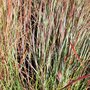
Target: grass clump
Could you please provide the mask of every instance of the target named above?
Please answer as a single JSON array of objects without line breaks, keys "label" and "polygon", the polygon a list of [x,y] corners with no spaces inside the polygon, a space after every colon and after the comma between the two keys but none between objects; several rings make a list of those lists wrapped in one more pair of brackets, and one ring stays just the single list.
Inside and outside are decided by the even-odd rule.
[{"label": "grass clump", "polygon": [[85,90],[89,87],[90,71],[90,27],[89,23],[90,17],[90,9],[89,4],[90,6],[89,0],[31,0],[20,0],[22,1],[16,0],[17,1],[11,0],[0,0],[0,89],[3,90]]}]

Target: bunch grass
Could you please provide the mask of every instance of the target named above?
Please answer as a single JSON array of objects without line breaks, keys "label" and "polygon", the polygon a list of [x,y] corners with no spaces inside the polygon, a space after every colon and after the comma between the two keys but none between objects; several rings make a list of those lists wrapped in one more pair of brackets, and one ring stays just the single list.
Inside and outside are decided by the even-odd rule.
[{"label": "bunch grass", "polygon": [[[90,4],[89,0],[31,0],[20,0],[0,0],[0,90],[88,90],[87,88],[89,87],[90,83],[88,83],[90,79]],[[26,60],[31,69],[27,68],[26,68],[25,64]],[[23,57],[19,59],[18,60],[18,56]],[[27,78],[26,82],[23,81]],[[22,74],[24,72],[25,76]],[[21,69],[24,68],[24,71]]]}]

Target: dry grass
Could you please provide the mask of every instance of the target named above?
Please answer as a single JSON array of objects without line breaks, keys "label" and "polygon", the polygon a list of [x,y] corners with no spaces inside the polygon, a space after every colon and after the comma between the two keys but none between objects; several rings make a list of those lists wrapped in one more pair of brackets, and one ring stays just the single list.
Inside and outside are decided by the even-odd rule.
[{"label": "dry grass", "polygon": [[87,87],[89,87],[90,71],[90,4],[89,0],[0,0],[0,90],[54,90],[86,90]]}]

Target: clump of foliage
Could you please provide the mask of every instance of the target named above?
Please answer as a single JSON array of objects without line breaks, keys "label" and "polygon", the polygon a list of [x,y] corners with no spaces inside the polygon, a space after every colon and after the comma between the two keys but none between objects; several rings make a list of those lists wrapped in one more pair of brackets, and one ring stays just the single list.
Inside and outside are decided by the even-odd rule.
[{"label": "clump of foliage", "polygon": [[90,1],[88,0],[0,0],[0,90],[84,90],[88,89],[88,88],[90,84]]}]

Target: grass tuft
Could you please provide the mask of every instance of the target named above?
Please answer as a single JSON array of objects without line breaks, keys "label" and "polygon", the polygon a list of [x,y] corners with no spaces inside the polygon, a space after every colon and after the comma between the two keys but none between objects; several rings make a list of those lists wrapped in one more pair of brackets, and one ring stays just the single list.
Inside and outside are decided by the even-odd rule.
[{"label": "grass tuft", "polygon": [[0,90],[89,90],[86,88],[89,88],[90,84],[89,85],[90,77],[90,4],[89,0],[0,0]]}]

